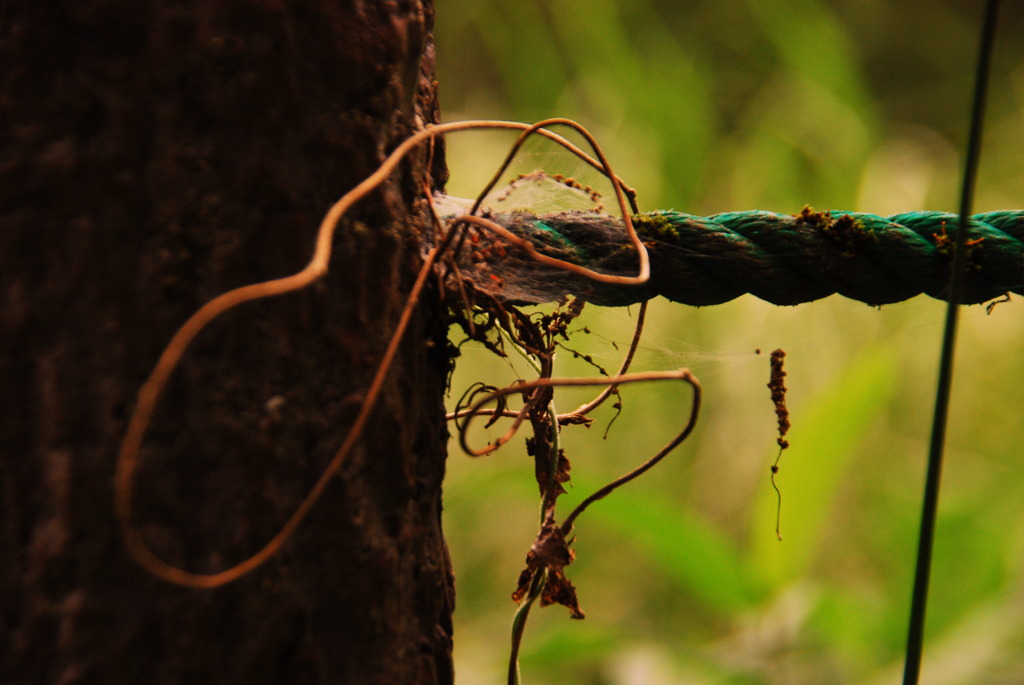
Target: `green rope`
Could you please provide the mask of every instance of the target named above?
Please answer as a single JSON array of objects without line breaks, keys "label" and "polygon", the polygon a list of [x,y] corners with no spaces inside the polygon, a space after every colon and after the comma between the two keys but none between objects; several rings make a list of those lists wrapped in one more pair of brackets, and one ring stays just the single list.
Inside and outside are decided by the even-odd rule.
[{"label": "green rope", "polygon": [[[835,293],[876,306],[902,301],[923,293],[943,300],[948,287],[957,214],[937,212],[910,212],[884,217],[858,212],[815,212],[807,208],[793,216],[760,211],[729,212],[705,218],[667,210],[634,216],[635,227],[650,251],[651,281],[639,287],[601,283],[535,262],[521,251],[502,245],[500,239],[477,233],[473,247],[462,251],[460,268],[478,288],[505,302],[531,304],[552,301],[573,293],[604,307],[630,305],[661,295],[673,301],[695,306],[719,304],[749,293],[774,304],[789,305],[812,301]],[[635,273],[637,260],[620,219],[595,212],[568,212],[540,215],[518,212],[488,217],[532,243],[545,254],[606,273],[628,275]],[[1024,209],[976,214],[968,222],[967,274],[961,303],[983,303],[1010,292],[1024,294]]]}]

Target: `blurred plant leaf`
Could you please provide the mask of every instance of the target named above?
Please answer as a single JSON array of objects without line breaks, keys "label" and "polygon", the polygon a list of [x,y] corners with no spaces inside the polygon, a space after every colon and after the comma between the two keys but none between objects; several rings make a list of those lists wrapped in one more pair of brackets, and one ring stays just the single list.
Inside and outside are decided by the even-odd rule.
[{"label": "blurred plant leaf", "polygon": [[[642,478],[633,487],[621,489],[593,506],[577,527],[585,535],[586,526],[598,524],[628,538],[636,551],[645,555],[649,564],[659,569],[683,590],[708,606],[720,611],[732,612],[751,606],[762,595],[742,556],[728,537],[694,511],[645,487]],[[576,488],[587,492],[593,484],[576,478]]]}]

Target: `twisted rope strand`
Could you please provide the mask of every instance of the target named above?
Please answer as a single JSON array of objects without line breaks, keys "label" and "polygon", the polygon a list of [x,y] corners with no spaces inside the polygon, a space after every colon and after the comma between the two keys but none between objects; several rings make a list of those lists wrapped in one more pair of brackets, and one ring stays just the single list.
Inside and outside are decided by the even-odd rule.
[{"label": "twisted rope strand", "polygon": [[[621,306],[642,302],[659,295],[676,302],[696,306],[720,304],[746,293],[780,306],[812,301],[835,293],[876,306],[902,301],[923,293],[938,299],[946,299],[957,214],[919,211],[885,217],[859,212],[816,212],[807,207],[796,216],[760,211],[731,212],[702,217],[667,210],[635,215],[634,226],[650,253],[651,279],[645,284],[629,286],[601,283],[543,266],[495,236],[479,233],[476,248],[460,256],[476,287],[502,300],[517,303],[540,303],[575,294],[601,306]],[[621,219],[594,212],[573,212],[538,215],[522,212],[487,216],[492,221],[535,246],[538,252],[608,274],[631,274],[635,269],[635,253],[626,238]],[[970,217],[964,304],[982,303],[1010,292],[1024,294],[1024,209],[977,214]]]}]

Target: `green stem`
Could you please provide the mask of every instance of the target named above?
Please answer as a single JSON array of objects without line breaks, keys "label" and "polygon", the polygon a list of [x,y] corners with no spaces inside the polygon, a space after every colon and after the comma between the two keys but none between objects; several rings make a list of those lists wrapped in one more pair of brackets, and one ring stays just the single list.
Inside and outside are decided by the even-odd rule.
[{"label": "green stem", "polygon": [[527,619],[534,601],[540,596],[546,583],[547,575],[547,569],[541,569],[536,572],[533,578],[528,595],[521,603],[514,616],[512,625],[510,658],[509,662],[508,685],[520,685],[521,681],[518,656]]},{"label": "green stem", "polygon": [[[553,492],[556,485],[560,456],[560,429],[557,418],[553,396],[548,404],[547,413],[552,433],[550,458],[551,466],[544,496],[542,500],[540,516],[540,526],[544,525],[548,518],[549,510],[553,510],[554,504]],[[555,358],[552,354],[552,364]]]}]

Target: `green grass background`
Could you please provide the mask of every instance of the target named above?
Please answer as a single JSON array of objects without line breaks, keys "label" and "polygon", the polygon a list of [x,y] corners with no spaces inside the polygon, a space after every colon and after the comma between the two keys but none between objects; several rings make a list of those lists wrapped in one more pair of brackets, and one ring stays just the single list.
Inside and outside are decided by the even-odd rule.
[{"label": "green grass background", "polygon": [[[878,309],[837,297],[793,308],[780,308],[746,297],[703,310],[656,300],[636,369],[691,367],[704,384],[706,403],[697,433],[656,470],[595,505],[577,521],[577,562],[569,568],[588,618],[576,623],[559,606],[534,612],[527,627],[521,666],[526,683],[898,683],[904,644],[944,304],[925,297]],[[641,209],[673,208],[699,215],[747,208],[796,213],[803,206],[889,213],[919,209],[956,211],[981,5],[968,0],[892,1],[749,0],[732,3],[656,0],[437,0],[437,48],[443,119],[496,118],[529,121],[556,115],[577,119],[597,135],[619,174],[638,190]],[[987,314],[982,306],[963,310],[929,611],[923,682],[931,684],[1024,683],[1024,312],[1017,298]],[[537,491],[521,439],[495,455],[473,461],[452,444],[444,520],[457,575],[456,652],[459,683],[503,682],[515,580],[536,530]],[[665,384],[624,389],[625,411],[604,439],[609,413],[597,413],[595,427],[566,431],[575,484],[560,506],[563,515],[588,492],[645,458],[676,431],[687,410],[688,392]],[[975,209],[979,211],[1024,207],[1024,13],[1019,2],[1003,2]],[[468,133],[449,137],[450,193],[471,197],[492,173],[512,139],[505,135]],[[786,348],[792,431],[781,465],[783,543],[775,539],[775,496],[767,476],[775,455],[775,417],[769,398],[767,352]],[[635,310],[592,308],[572,344],[612,371],[630,335]],[[502,385],[529,371],[466,345],[454,379],[452,403],[475,379]],[[530,146],[518,170],[542,168],[597,181],[564,155],[539,144]],[[595,373],[564,351],[559,374]],[[557,398],[562,410],[585,398],[582,392]]]}]

